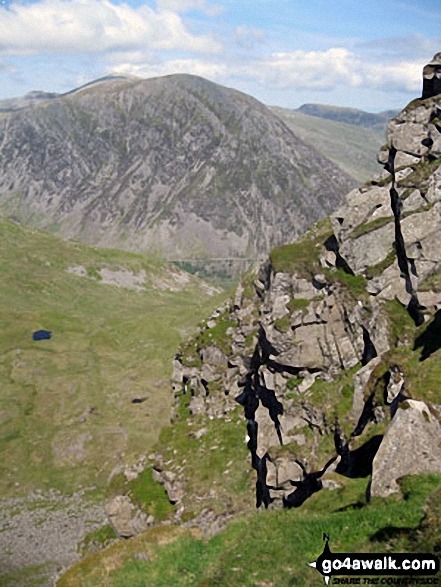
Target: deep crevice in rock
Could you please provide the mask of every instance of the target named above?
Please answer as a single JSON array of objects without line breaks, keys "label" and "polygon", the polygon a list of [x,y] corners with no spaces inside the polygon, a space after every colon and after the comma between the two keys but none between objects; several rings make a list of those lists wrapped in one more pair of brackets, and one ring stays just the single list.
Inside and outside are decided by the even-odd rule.
[{"label": "deep crevice in rock", "polygon": [[349,478],[361,478],[368,477],[372,472],[372,464],[384,435],[378,435],[374,436],[358,448],[354,450],[350,450],[349,444],[340,430],[336,430],[334,437],[335,446],[337,453],[341,458],[336,468],[336,473]]},{"label": "deep crevice in rock", "polygon": [[319,491],[324,487],[321,478],[337,457],[333,456],[325,465],[322,470],[312,473],[308,473],[303,463],[297,459],[293,460],[302,468],[303,478],[297,481],[290,480],[290,484],[296,488],[292,493],[285,497],[283,497],[283,506],[288,509],[300,507],[305,501],[315,493]]},{"label": "deep crevice in rock", "polygon": [[255,452],[252,455],[252,467],[257,471],[256,490],[256,508],[259,508],[263,504],[267,508],[272,503],[273,499],[270,495],[271,486],[267,485],[266,481],[267,477],[267,467],[266,462],[271,459],[267,452],[261,459]]},{"label": "deep crevice in rock", "polygon": [[340,269],[349,274],[354,275],[353,271],[345,259],[341,255],[339,251],[339,245],[336,237],[334,234],[325,239],[324,246],[327,251],[334,252],[336,256],[336,260],[335,265],[337,269]]},{"label": "deep crevice in rock", "polygon": [[374,406],[375,391],[373,391],[365,402],[363,408],[362,412],[356,425],[351,435],[353,437],[360,436],[363,432],[368,423],[375,421]]},{"label": "deep crevice in rock", "polygon": [[361,362],[363,366],[367,365],[370,361],[378,356],[375,346],[372,341],[370,337],[369,331],[362,324],[363,339],[364,347]]},{"label": "deep crevice in rock", "polygon": [[283,413],[283,405],[277,399],[274,391],[267,388],[261,381],[259,370],[261,366],[268,366],[269,356],[277,353],[267,339],[262,326],[259,332],[258,341],[250,362],[250,369],[241,385],[245,390],[234,399],[244,408],[244,415],[247,421],[248,448],[251,456],[251,463],[257,474],[256,487],[256,507],[258,508],[263,504],[265,508],[273,501],[269,493],[271,487],[266,484],[267,470],[266,460],[271,460],[267,453],[260,458],[257,453],[258,447],[258,424],[255,419],[255,415],[260,403],[267,409],[270,417],[273,422],[281,446],[283,442],[279,418]]},{"label": "deep crevice in rock", "polygon": [[419,303],[416,291],[414,290],[411,279],[409,267],[410,264],[406,254],[405,244],[401,229],[401,220],[402,202],[395,188],[395,176],[393,179],[393,185],[389,191],[390,195],[391,208],[394,216],[395,238],[395,247],[398,265],[400,270],[401,276],[405,281],[406,292],[411,295],[410,301],[407,307],[408,312],[417,327],[424,322],[424,316],[422,312],[423,307]]}]

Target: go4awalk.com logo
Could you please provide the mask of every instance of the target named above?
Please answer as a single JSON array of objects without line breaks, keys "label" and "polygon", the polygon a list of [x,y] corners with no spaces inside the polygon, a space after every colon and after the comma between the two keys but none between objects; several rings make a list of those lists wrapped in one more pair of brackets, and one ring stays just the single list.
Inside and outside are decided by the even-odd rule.
[{"label": "go4awalk.com logo", "polygon": [[[427,554],[412,554],[396,553],[391,555],[377,554],[356,554],[332,553],[329,544],[329,536],[324,533],[325,546],[322,554],[313,562],[308,564],[323,575],[325,584],[329,584],[332,577],[332,584],[369,585],[437,585],[441,584],[436,576],[441,568],[438,556]],[[336,576],[346,576],[340,580]]]}]

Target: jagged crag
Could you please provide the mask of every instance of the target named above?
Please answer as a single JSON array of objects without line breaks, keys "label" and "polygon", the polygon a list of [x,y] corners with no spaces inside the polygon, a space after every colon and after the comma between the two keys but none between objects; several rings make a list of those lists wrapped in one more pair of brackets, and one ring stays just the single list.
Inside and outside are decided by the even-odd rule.
[{"label": "jagged crag", "polygon": [[[436,77],[441,60],[438,53],[425,80],[425,98],[415,100],[389,122],[387,143],[377,157],[385,169],[379,178],[350,192],[344,205],[329,218],[313,226],[299,241],[274,249],[266,263],[244,277],[232,301],[215,312],[192,339],[182,346],[174,361],[173,388],[176,400],[171,427],[163,432],[156,453],[148,457],[153,477],[162,483],[174,508],[173,521],[189,526],[200,526],[212,535],[234,514],[262,506],[294,508],[302,505],[314,492],[339,488],[342,478],[364,478],[367,499],[387,496],[399,490],[398,480],[407,474],[441,473],[441,396],[438,383],[441,372],[441,253],[439,233],[441,208],[441,96],[435,83],[426,81],[428,76]],[[146,458],[138,466],[118,475],[126,491],[109,493],[108,517],[121,536],[131,536],[156,521],[141,513],[130,500],[129,485],[141,470],[148,471]]]}]

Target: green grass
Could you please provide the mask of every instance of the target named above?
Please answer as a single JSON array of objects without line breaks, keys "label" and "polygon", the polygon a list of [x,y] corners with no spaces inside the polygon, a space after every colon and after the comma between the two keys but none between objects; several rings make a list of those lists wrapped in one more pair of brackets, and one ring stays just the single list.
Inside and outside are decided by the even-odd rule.
[{"label": "green grass", "polygon": [[[158,448],[166,462],[172,459],[176,466],[185,466],[186,489],[182,502],[185,508],[185,516],[187,520],[199,514],[206,507],[218,514],[223,513],[226,503],[232,511],[249,510],[253,505],[253,476],[248,460],[248,450],[244,441],[246,428],[242,413],[242,409],[238,406],[225,417],[212,420],[208,417],[196,416],[191,418],[192,426],[188,426],[188,420],[180,419],[171,426],[165,427],[161,432],[158,444]],[[206,432],[200,438],[196,438],[195,433],[204,428]]]},{"label": "green grass", "polygon": [[360,237],[376,230],[394,221],[392,215],[390,217],[381,217],[367,223],[363,223],[357,226],[348,236],[349,238],[356,239]]},{"label": "green grass", "polygon": [[231,348],[232,338],[227,332],[228,328],[236,326],[236,321],[232,319],[230,311],[226,310],[223,314],[216,319],[216,325],[212,328],[203,329],[198,339],[198,344],[200,348],[206,347],[212,345],[217,347],[226,353],[229,353]]},{"label": "green grass", "polygon": [[441,292],[441,272],[436,272],[429,276],[424,279],[419,285],[419,291],[428,291]]},{"label": "green grass", "polygon": [[439,487],[431,493],[427,501],[425,510],[425,514],[418,528],[411,534],[410,546],[410,550],[414,552],[428,552],[440,554],[441,550],[441,487]]},{"label": "green grass", "polygon": [[211,328],[207,328],[205,319],[200,325],[200,333],[180,345],[179,352],[182,356],[181,360],[183,365],[187,367],[202,367],[201,351],[205,348],[212,345],[216,347],[228,355],[230,351],[232,340],[231,334],[227,334],[227,330],[231,327],[235,327],[236,323],[228,309],[216,319],[216,324]]},{"label": "green grass", "polygon": [[368,280],[370,280],[377,276],[381,275],[386,269],[392,265],[396,258],[396,254],[395,250],[391,250],[388,254],[384,259],[375,265],[367,268],[365,272],[365,275]]},{"label": "green grass", "polygon": [[352,275],[340,269],[332,271],[330,270],[325,270],[325,273],[329,280],[340,283],[350,294],[353,299],[357,300],[366,296],[366,287],[367,283],[365,277],[362,275]]},{"label": "green grass", "polygon": [[274,320],[274,324],[275,328],[281,332],[285,333],[289,331],[291,322],[291,317],[288,315]]},{"label": "green grass", "polygon": [[197,336],[181,344],[179,348],[179,352],[182,356],[181,360],[183,365],[189,367],[202,367],[202,360],[199,351],[198,339]]},{"label": "green grass", "polygon": [[[104,488],[110,471],[121,460],[129,464],[150,449],[157,440],[160,428],[167,423],[171,404],[168,379],[175,350],[181,341],[192,333],[197,323],[221,302],[223,294],[209,299],[193,277],[185,290],[175,292],[156,288],[156,280],[175,282],[168,266],[142,255],[89,247],[73,241],[68,241],[0,219],[0,423],[0,490],[3,495],[25,494],[32,489],[53,487],[71,493],[80,485]],[[96,280],[67,273],[67,268],[80,265],[91,271],[98,267],[123,267],[137,275],[143,269],[147,276],[145,291],[140,292],[104,284]],[[53,332],[52,340],[32,341],[32,332],[43,328]],[[132,404],[132,399],[141,397],[146,399],[142,404]]]},{"label": "green grass", "polygon": [[411,166],[414,171],[401,180],[396,184],[401,187],[420,187],[436,170],[441,164],[441,160],[437,159],[431,161],[421,160],[417,163]]},{"label": "green grass", "polygon": [[310,300],[302,298],[293,298],[288,302],[287,307],[291,313],[294,313],[295,311],[302,310],[303,314],[305,312],[312,300]]},{"label": "green grass", "polygon": [[395,347],[399,344],[409,343],[413,338],[415,331],[415,326],[405,307],[397,300],[395,299],[390,301],[386,301],[383,305],[389,325],[389,335],[391,347]]},{"label": "green grass", "polygon": [[[319,584],[322,578],[306,564],[316,559],[323,549],[323,531],[331,536],[331,547],[334,552],[386,552],[409,551],[412,547],[410,540],[412,530],[420,527],[425,501],[436,492],[440,482],[440,476],[426,475],[404,478],[401,483],[402,495],[384,499],[377,498],[367,505],[364,496],[365,482],[359,480],[341,479],[341,487],[333,491],[323,491],[314,495],[298,510],[271,510],[245,516],[229,525],[226,530],[207,541],[187,533],[178,534],[169,528],[170,542],[162,546],[155,544],[155,536],[147,533],[126,548],[118,557],[116,549],[105,551],[91,560],[86,559],[74,567],[58,582],[57,587],[92,587],[103,584],[113,587],[164,587],[172,585],[231,587],[257,587],[263,585],[291,586]],[[397,542],[382,539],[386,529],[391,527],[395,528],[408,539]],[[133,555],[140,552],[146,553],[150,560],[143,560]]]},{"label": "green grass", "polygon": [[252,271],[247,271],[242,277],[241,282],[243,289],[243,298],[253,300],[256,295],[254,284],[256,277],[255,273]]},{"label": "green grass", "polygon": [[386,315],[389,321],[391,350],[384,357],[383,361],[376,367],[371,376],[366,391],[366,399],[370,392],[375,391],[376,402],[381,404],[383,400],[384,387],[385,383],[383,377],[388,370],[390,365],[398,365],[404,374],[406,389],[406,394],[414,399],[436,404],[441,403],[441,392],[438,384],[441,379],[441,349],[437,350],[422,362],[420,360],[422,348],[414,348],[416,339],[432,326],[432,319],[418,327],[415,326],[406,309],[396,300],[385,302]]},{"label": "green grass", "polygon": [[131,492],[131,497],[133,502],[141,507],[143,511],[153,516],[156,521],[162,521],[174,513],[175,508],[169,501],[163,486],[152,479],[152,468],[147,468],[135,479],[129,483]]},{"label": "green grass", "polygon": [[286,387],[289,390],[295,390],[297,386],[301,384],[303,380],[302,378],[296,378],[298,377],[294,378],[291,378],[287,380]]},{"label": "green grass", "polygon": [[406,393],[414,399],[436,404],[441,404],[441,393],[439,385],[441,378],[441,349],[432,354],[422,363],[420,360],[421,352],[421,348],[413,350],[413,340],[425,330],[430,324],[430,322],[416,329],[414,337],[405,345],[401,345],[393,350],[390,356],[390,362],[400,365],[405,377],[406,385]]},{"label": "green grass", "polygon": [[147,467],[133,480],[127,481],[123,473],[119,473],[111,479],[107,488],[107,497],[111,498],[117,495],[128,495],[133,503],[139,507],[143,512],[154,517],[156,522],[161,522],[173,514],[175,510],[174,506],[170,503],[164,488],[161,484],[152,478],[152,467]]},{"label": "green grass", "polygon": [[292,110],[275,107],[271,109],[292,129],[294,133],[342,168],[347,173],[359,182],[364,182],[379,172],[380,168],[376,160],[376,156],[382,143],[384,143],[385,130],[375,131],[350,124],[323,119]]},{"label": "green grass", "polygon": [[319,261],[319,256],[323,243],[332,233],[329,219],[325,219],[315,225],[302,237],[294,243],[278,247],[272,250],[270,254],[270,260],[274,273],[280,272],[295,273],[300,277],[309,279],[322,270]]},{"label": "green grass", "polygon": [[18,569],[16,569],[5,572],[4,569],[0,569],[0,587],[43,587],[48,584],[48,581],[53,573],[53,570],[50,564],[41,564]]},{"label": "green grass", "polygon": [[[325,415],[328,426],[333,426],[336,418],[340,422],[342,429],[349,438],[354,424],[349,416],[353,406],[353,382],[354,376],[361,367],[361,364],[357,364],[353,368],[341,371],[340,375],[333,380],[328,382],[318,378],[307,391],[300,395],[291,395],[295,406],[300,407],[306,404],[318,409]],[[315,447],[314,454],[309,454],[312,445],[308,441],[302,446],[294,446],[297,458],[303,458],[315,466],[320,466],[334,454],[333,435],[324,430],[324,434],[315,439]]]},{"label": "green grass", "polygon": [[92,531],[87,534],[86,535],[78,546],[78,551],[81,555],[83,557],[90,553],[105,547],[114,540],[117,539],[117,535],[113,529],[108,523],[102,527]]},{"label": "green grass", "polygon": [[370,182],[368,182],[368,185],[372,185],[376,186],[383,187],[391,183],[392,183],[393,178],[392,175],[388,175],[377,181],[375,180],[370,180]]},{"label": "green grass", "polygon": [[[297,458],[307,463],[311,469],[320,469],[330,458],[336,454],[333,436],[334,423],[338,421],[341,429],[348,439],[356,425],[351,416],[354,388],[353,384],[354,376],[361,367],[361,364],[356,364],[353,368],[341,371],[340,375],[333,380],[327,382],[317,378],[309,389],[300,394],[293,391],[302,380],[297,378],[293,378],[287,381],[285,397],[291,401],[291,410],[299,414],[311,412],[323,414],[323,422],[319,417],[318,424],[321,430],[316,427],[312,430],[306,423],[298,431],[304,436],[305,442],[300,445],[296,442],[279,447],[271,447],[269,451],[272,458],[285,457]],[[364,434],[360,439],[362,443],[368,439]]]}]

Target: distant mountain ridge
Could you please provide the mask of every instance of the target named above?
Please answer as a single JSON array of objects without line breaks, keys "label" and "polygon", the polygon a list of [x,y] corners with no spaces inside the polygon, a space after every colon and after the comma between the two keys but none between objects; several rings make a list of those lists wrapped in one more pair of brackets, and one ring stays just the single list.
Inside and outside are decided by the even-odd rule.
[{"label": "distant mountain ridge", "polygon": [[369,128],[359,125],[320,117],[304,113],[299,109],[289,109],[277,107],[271,107],[272,111],[278,116],[303,140],[318,150],[352,177],[361,183],[378,174],[378,165],[376,156],[380,147],[386,141],[386,131],[387,123]]},{"label": "distant mountain ridge", "polygon": [[11,112],[34,106],[36,103],[40,103],[44,100],[50,100],[56,98],[73,94],[86,88],[103,82],[115,80],[130,80],[141,79],[134,76],[118,75],[109,75],[84,84],[67,92],[63,93],[41,91],[39,90],[29,92],[23,96],[0,100],[0,112]]},{"label": "distant mountain ridge", "polygon": [[75,237],[88,243],[141,251],[157,251],[169,258],[261,256],[274,246],[289,241],[315,221],[334,210],[355,182],[341,169],[303,141],[278,117],[265,106],[250,96],[191,75],[172,75],[145,80],[117,76],[98,80],[61,96],[35,102],[33,107],[4,113],[0,119],[0,211],[22,222],[48,229],[62,236]]},{"label": "distant mountain ridge", "polygon": [[32,91],[21,97],[0,100],[0,113],[7,113],[11,112],[32,106],[36,103],[41,101],[56,98],[60,94],[41,91]]},{"label": "distant mountain ridge", "polygon": [[377,113],[368,112],[358,109],[319,104],[305,104],[296,109],[297,111],[307,115],[345,123],[372,129],[385,128],[389,120],[397,114],[400,110],[389,110]]}]

